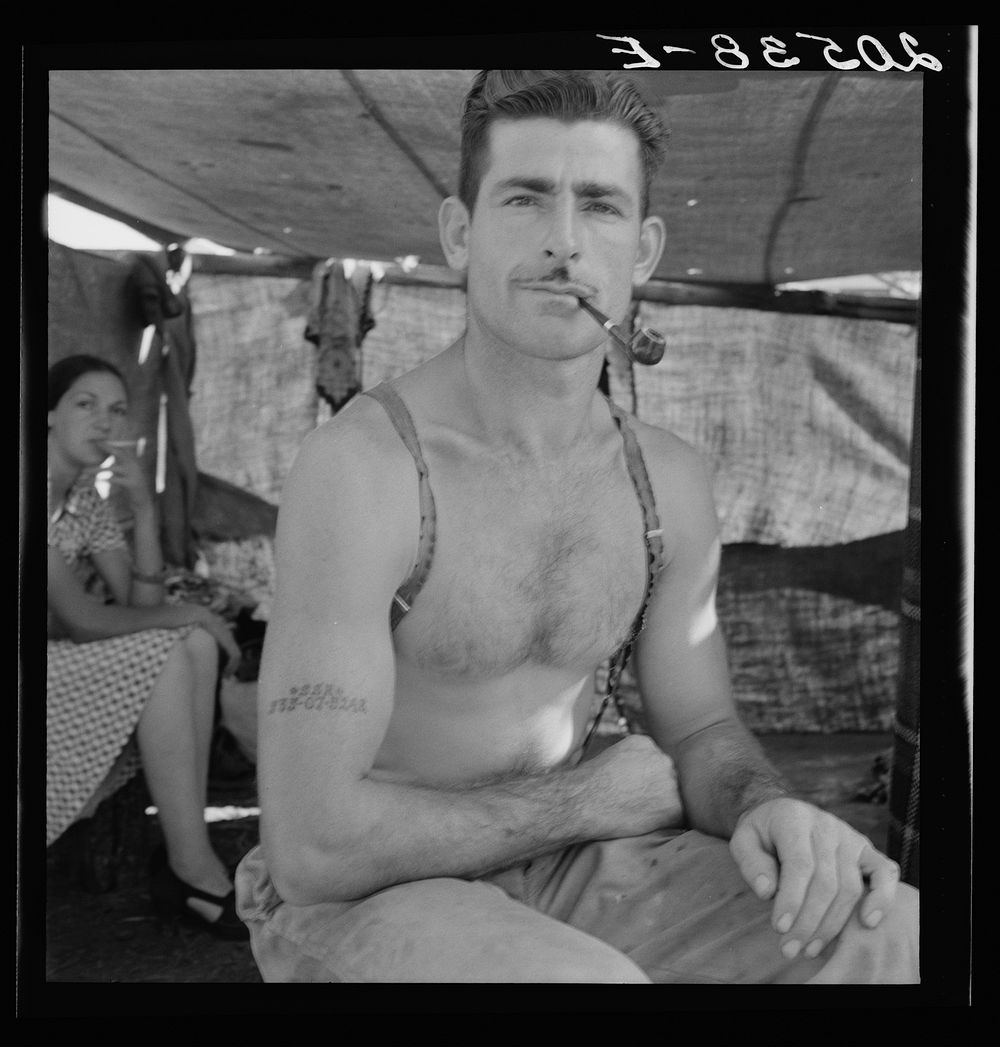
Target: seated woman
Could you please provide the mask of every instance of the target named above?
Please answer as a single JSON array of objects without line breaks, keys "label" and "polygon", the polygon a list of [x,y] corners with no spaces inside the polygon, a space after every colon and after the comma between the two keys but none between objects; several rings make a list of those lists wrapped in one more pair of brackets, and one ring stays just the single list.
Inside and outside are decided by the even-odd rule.
[{"label": "seated woman", "polygon": [[[61,359],[48,372],[48,497],[47,792],[47,844],[51,844],[72,822],[92,811],[97,801],[128,781],[141,766],[158,814],[166,846],[151,861],[149,891],[160,915],[190,919],[223,938],[246,938],[246,928],[235,914],[233,887],[227,867],[211,846],[204,815],[220,646],[227,657],[225,672],[234,672],[241,654],[225,621],[202,605],[164,603],[164,569],[157,531],[155,502],[133,444],[122,441],[128,406],[124,377],[112,364],[93,356],[79,355]],[[109,484],[124,491],[135,523],[131,550],[111,507],[94,486],[99,466],[113,453]]]}]

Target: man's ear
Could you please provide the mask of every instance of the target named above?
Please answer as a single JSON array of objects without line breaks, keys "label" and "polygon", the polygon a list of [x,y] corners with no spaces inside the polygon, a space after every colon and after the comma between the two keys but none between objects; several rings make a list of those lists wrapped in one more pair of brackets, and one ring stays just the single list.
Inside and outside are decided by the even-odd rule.
[{"label": "man's ear", "polygon": [[656,270],[664,250],[666,237],[665,226],[661,218],[657,216],[649,216],[642,221],[639,244],[633,270],[632,280],[633,286],[639,286],[647,282]]},{"label": "man's ear", "polygon": [[442,201],[438,216],[440,240],[448,266],[458,271],[465,271],[468,266],[468,242],[471,222],[471,218],[465,205],[458,197],[450,196]]}]

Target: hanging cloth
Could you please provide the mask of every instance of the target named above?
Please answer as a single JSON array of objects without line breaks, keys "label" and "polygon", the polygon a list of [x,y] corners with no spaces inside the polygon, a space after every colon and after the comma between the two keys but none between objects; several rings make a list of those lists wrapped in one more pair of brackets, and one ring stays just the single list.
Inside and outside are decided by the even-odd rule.
[{"label": "hanging cloth", "polygon": [[310,296],[310,308],[304,335],[317,349],[316,387],[318,395],[337,412],[361,389],[359,350],[364,337],[374,325],[370,304],[374,275],[368,266],[329,259],[314,266]]},{"label": "hanging cloth", "polygon": [[157,454],[163,456],[162,489],[158,491],[162,549],[167,562],[188,568],[194,567],[198,554],[192,522],[198,479],[194,434],[189,412],[189,403],[196,363],[196,347],[190,303],[181,281],[168,282],[178,262],[179,249],[174,247],[160,260],[148,255],[137,255],[129,275],[129,288],[146,324],[153,332],[148,360],[158,360],[166,434],[165,447],[157,447]]}]

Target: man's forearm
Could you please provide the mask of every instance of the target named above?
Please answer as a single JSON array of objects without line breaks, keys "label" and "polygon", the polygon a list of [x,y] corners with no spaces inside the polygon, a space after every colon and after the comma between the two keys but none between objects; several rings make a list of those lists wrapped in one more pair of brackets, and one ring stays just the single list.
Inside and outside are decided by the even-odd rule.
[{"label": "man's forearm", "polygon": [[[347,900],[363,896],[397,883],[440,876],[474,876],[542,854],[589,837],[601,814],[589,799],[593,790],[587,774],[575,769],[457,789],[438,788],[367,778],[350,791],[356,817],[341,820],[334,834],[299,850],[298,856],[279,845],[274,848],[272,874],[284,881],[283,896],[303,904],[324,900]],[[345,828],[353,823],[356,832]]]},{"label": "man's forearm", "polygon": [[438,876],[476,876],[583,840],[639,835],[662,826],[681,826],[682,812],[673,764],[650,739],[637,736],[625,739],[580,765],[543,774],[451,788],[437,788],[385,780],[375,772],[340,789],[302,817],[262,818],[262,837],[282,897],[300,904],[356,898],[399,882]]},{"label": "man's forearm", "polygon": [[[584,839],[597,831],[602,818],[595,806],[587,772],[569,768],[541,775],[484,783],[471,788],[449,790],[427,789],[370,782],[374,800],[382,814],[380,821],[390,855],[405,856],[410,869],[402,870],[409,880],[415,861],[429,868],[465,875],[481,874],[508,863],[524,860]],[[408,800],[411,814],[419,808],[424,819],[433,821],[432,839],[423,844],[406,825]]]},{"label": "man's forearm", "polygon": [[688,826],[728,839],[741,815],[751,808],[767,800],[791,794],[791,788],[778,771],[768,760],[759,742],[739,720],[729,719],[697,732],[676,746],[674,755]]}]

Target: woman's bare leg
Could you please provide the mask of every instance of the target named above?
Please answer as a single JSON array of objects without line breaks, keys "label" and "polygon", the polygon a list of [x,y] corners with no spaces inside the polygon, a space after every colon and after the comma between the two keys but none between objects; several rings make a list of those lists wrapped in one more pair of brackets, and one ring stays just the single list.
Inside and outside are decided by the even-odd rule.
[{"label": "woman's bare leg", "polygon": [[[206,762],[202,716],[195,717],[192,704],[198,671],[188,643],[178,642],[170,652],[141,715],[136,733],[147,784],[157,809],[171,867],[181,879],[212,894],[225,895],[232,888],[226,868],[212,848],[204,815]],[[213,907],[207,906],[206,914],[211,920]]]},{"label": "woman's bare leg", "polygon": [[205,630],[199,628],[194,630],[182,641],[187,647],[193,670],[193,683],[190,691],[195,738],[196,765],[199,775],[198,782],[201,796],[206,798],[210,756],[215,720],[215,697],[218,674],[219,650],[216,640]]}]

